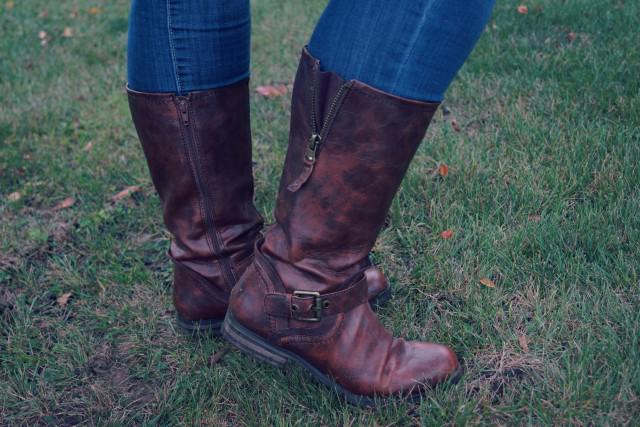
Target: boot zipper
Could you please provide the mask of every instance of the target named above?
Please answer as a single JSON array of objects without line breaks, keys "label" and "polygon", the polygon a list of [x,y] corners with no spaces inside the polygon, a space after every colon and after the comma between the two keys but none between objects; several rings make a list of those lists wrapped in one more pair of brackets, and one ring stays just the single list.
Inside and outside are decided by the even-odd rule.
[{"label": "boot zipper", "polygon": [[317,152],[320,145],[326,137],[333,123],[342,103],[353,83],[350,81],[343,84],[339,89],[335,96],[333,97],[327,117],[322,127],[318,133],[317,128],[316,97],[316,88],[314,83],[314,87],[312,101],[313,105],[311,110],[312,118],[312,134],[309,139],[309,143],[305,159],[307,162],[315,163],[317,156]]},{"label": "boot zipper", "polygon": [[210,201],[210,196],[202,180],[200,165],[198,161],[199,155],[197,146],[194,142],[195,138],[193,127],[190,126],[189,106],[187,97],[177,97],[179,110],[184,128],[186,149],[195,183],[203,205],[205,225],[213,247],[214,254],[217,256],[220,263],[223,275],[229,286],[231,287],[236,283],[236,278],[228,258],[224,252],[223,246],[220,237],[215,228]]},{"label": "boot zipper", "polygon": [[288,186],[288,189],[293,192],[299,190],[310,177],[314,169],[314,166],[318,156],[318,150],[329,132],[346,96],[353,85],[353,81],[346,82],[341,86],[331,102],[328,114],[320,130],[318,131],[317,113],[316,109],[317,99],[317,87],[316,78],[317,70],[314,69],[314,73],[312,85],[311,117],[312,133],[308,141],[308,145],[304,157],[304,163],[305,167],[299,177],[293,183]]}]

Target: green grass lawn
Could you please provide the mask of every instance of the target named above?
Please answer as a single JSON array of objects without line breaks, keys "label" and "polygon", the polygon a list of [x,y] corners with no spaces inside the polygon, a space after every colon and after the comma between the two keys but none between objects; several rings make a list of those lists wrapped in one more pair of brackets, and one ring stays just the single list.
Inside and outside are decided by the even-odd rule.
[{"label": "green grass lawn", "polygon": [[[0,425],[402,425],[640,425],[640,2],[628,0],[528,1],[529,14],[518,14],[516,1],[501,1],[479,45],[448,92],[445,114],[440,110],[394,202],[389,226],[378,238],[373,257],[395,284],[395,299],[381,311],[382,322],[398,335],[450,344],[461,357],[467,370],[460,384],[434,390],[417,406],[395,400],[375,411],[350,407],[295,368],[282,372],[250,360],[218,339],[182,335],[173,322],[166,232],[127,107],[124,64],[128,1],[1,1],[0,6],[0,365]],[[275,82],[291,82],[299,54],[325,1],[253,1],[253,86]],[[267,98],[251,95],[258,209],[270,220],[287,141],[289,96]],[[116,202],[111,197],[130,185],[141,189]],[[446,178],[435,173],[442,162],[450,167]],[[71,196],[74,204],[61,210],[54,207]],[[480,278],[494,281],[494,288],[481,285]],[[440,232],[451,229],[454,237],[443,239]],[[71,27],[71,37],[63,37],[64,27]]]}]

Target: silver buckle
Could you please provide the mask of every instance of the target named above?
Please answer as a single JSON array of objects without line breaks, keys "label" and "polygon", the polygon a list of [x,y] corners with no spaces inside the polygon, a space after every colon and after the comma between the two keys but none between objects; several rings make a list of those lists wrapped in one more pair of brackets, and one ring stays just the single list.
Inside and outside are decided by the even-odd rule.
[{"label": "silver buckle", "polygon": [[[307,291],[294,291],[293,294],[295,296],[309,297],[313,297],[313,302],[312,309],[315,313],[315,317],[293,317],[297,320],[311,322],[318,322],[322,320],[323,301],[321,297],[319,292]],[[292,305],[293,310],[294,305]]]}]

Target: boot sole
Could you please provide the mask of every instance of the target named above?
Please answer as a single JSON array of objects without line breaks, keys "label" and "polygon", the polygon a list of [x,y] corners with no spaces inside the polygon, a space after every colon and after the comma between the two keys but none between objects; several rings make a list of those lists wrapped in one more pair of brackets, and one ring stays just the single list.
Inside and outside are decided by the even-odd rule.
[{"label": "boot sole", "polygon": [[176,323],[182,331],[193,335],[198,334],[207,334],[218,337],[221,336],[221,330],[224,319],[222,318],[215,318],[195,321],[183,320],[177,313],[176,318]]},{"label": "boot sole", "polygon": [[[305,372],[311,375],[313,379],[329,388],[345,399],[347,403],[357,406],[369,408],[376,406],[376,402],[380,403],[387,399],[383,397],[374,398],[367,396],[355,394],[345,389],[306,360],[294,353],[270,344],[263,338],[238,322],[231,313],[227,312],[222,328],[222,336],[242,352],[254,358],[277,368],[283,368],[285,364],[292,362],[303,368]],[[422,397],[420,393],[401,397],[410,402],[419,401]],[[463,370],[459,369],[452,376],[449,382],[457,382],[461,376]]]}]

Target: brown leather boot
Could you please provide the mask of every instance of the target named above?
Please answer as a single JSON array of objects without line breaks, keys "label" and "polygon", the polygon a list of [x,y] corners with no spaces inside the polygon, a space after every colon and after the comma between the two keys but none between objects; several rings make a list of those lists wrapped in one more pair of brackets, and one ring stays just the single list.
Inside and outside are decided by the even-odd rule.
[{"label": "brown leather boot", "polygon": [[174,262],[174,277],[173,298],[179,325],[186,330],[210,330],[218,333],[227,308],[229,293],[252,259],[254,243],[264,223],[253,203],[253,180],[252,175],[248,80],[230,86],[179,96],[168,94],[141,93],[128,89],[130,110],[147,160],[153,182],[161,199],[165,224],[173,236],[169,253]]},{"label": "brown leather boot", "polygon": [[[237,84],[213,90],[190,93],[187,97],[167,94],[141,93],[128,89],[130,109],[148,164],[154,184],[161,198],[165,224],[174,237],[168,254],[174,260],[174,277],[173,298],[179,326],[187,330],[208,330],[218,335],[228,304],[228,294],[252,259],[254,244],[264,222],[253,205],[253,180],[252,175],[248,80]],[[391,297],[386,280],[380,271],[372,267],[368,271],[372,304],[381,305]]]},{"label": "brown leather boot", "polygon": [[375,89],[357,81],[345,81],[333,73],[320,71],[319,62],[304,50],[294,86],[289,146],[276,209],[276,224],[265,233],[264,241],[257,242],[254,260],[232,292],[229,309],[223,327],[223,336],[243,351],[276,367],[291,362],[297,363],[319,381],[333,388],[350,403],[372,406],[374,397],[396,395],[417,396],[425,389],[448,379],[457,378],[461,370],[455,354],[448,347],[434,343],[410,342],[394,338],[382,325],[368,304],[367,256],[381,228],[395,193],[438,105],[402,99]]}]

